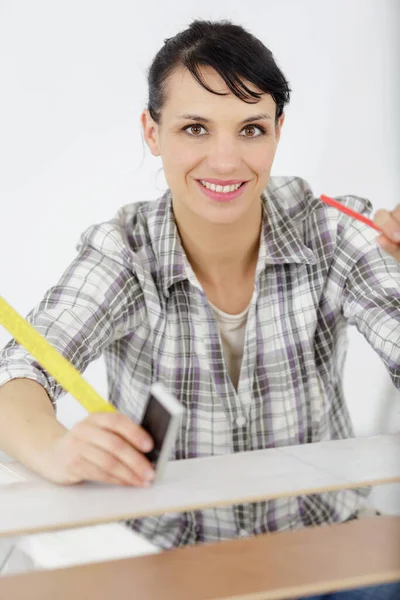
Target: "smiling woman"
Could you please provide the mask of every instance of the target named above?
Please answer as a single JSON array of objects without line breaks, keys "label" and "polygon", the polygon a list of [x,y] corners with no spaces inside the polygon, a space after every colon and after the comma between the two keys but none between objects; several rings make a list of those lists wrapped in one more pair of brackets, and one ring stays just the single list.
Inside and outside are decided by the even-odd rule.
[{"label": "smiling woman", "polygon": [[[260,197],[268,182],[284,119],[284,107],[290,97],[289,85],[276,63],[271,52],[257,39],[241,27],[230,23],[212,23],[195,21],[189,29],[168,40],[155,58],[149,72],[149,105],[142,115],[142,123],[146,140],[153,155],[161,155],[166,179],[172,195],[174,214],[185,248],[196,268],[197,274],[216,287],[228,267],[236,285],[249,275],[254,276],[254,248],[261,221],[261,208]],[[196,242],[191,235],[194,224],[196,229]],[[201,238],[207,239],[207,244],[201,243]]]},{"label": "smiling woman", "polygon": [[[78,256],[27,318],[80,372],[104,351],[109,385],[109,400],[120,414],[94,414],[66,431],[57,424],[51,406],[65,391],[16,341],[9,342],[0,355],[0,415],[8,415],[0,429],[0,447],[49,479],[63,484],[89,480],[144,486],[152,476],[152,468],[144,456],[146,436],[139,424],[152,384],[159,381],[186,407],[172,458],[176,460],[351,437],[354,433],[342,388],[347,323],[355,325],[383,360],[396,386],[400,389],[400,269],[395,234],[400,228],[400,208],[378,215],[392,256],[380,249],[370,228],[322,203],[305,180],[297,176],[271,177],[271,169],[279,143],[291,90],[269,49],[242,27],[228,22],[194,21],[189,28],[166,41],[155,57],[149,71],[149,101],[140,118],[151,154],[161,156],[168,188],[162,197],[150,202],[137,201],[122,207],[114,219],[88,227],[80,239]],[[355,489],[139,519],[127,524],[163,548],[342,521],[358,517],[368,491]],[[349,592],[344,598],[400,598],[399,585]],[[343,204],[366,215],[372,209],[369,201],[350,194],[340,199]]]},{"label": "smiling woman", "polygon": [[162,157],[165,176],[170,190],[175,221],[186,253],[196,276],[214,305],[228,313],[238,313],[248,305],[252,294],[258,251],[262,211],[261,194],[267,186],[284,119],[284,106],[289,100],[290,88],[269,50],[257,39],[240,27],[229,23],[213,24],[206,22],[194,22],[189,29],[168,41],[155,58],[149,72],[149,104],[141,118],[146,141],[153,155]]}]

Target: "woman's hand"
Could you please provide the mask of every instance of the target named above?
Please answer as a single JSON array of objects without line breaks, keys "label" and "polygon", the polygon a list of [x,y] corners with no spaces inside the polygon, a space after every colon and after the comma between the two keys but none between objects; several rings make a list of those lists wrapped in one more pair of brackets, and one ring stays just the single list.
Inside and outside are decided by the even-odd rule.
[{"label": "woman's hand", "polygon": [[382,249],[400,262],[400,204],[398,204],[396,208],[391,212],[382,209],[377,211],[374,219],[374,223],[379,226],[383,233],[377,238],[377,242]]},{"label": "woman's hand", "polygon": [[154,468],[142,453],[151,450],[153,443],[151,437],[138,425],[124,414],[108,413],[92,413],[85,419],[77,424],[70,430],[64,432],[52,442],[42,453],[40,463],[40,473],[46,478],[56,483],[63,484],[73,484],[85,481],[94,481],[115,484],[148,487],[154,476]]}]

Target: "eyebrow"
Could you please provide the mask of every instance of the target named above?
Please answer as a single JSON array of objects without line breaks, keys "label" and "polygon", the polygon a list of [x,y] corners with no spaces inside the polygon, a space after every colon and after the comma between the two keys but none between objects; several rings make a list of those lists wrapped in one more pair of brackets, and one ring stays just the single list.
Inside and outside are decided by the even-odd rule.
[{"label": "eyebrow", "polygon": [[[199,115],[191,114],[183,114],[176,117],[179,119],[183,119],[197,121],[201,121],[205,123],[210,123],[211,121],[210,119],[203,117]],[[267,119],[271,120],[271,116],[265,113],[259,114],[251,116],[241,121],[240,124],[244,124],[258,120]]]}]

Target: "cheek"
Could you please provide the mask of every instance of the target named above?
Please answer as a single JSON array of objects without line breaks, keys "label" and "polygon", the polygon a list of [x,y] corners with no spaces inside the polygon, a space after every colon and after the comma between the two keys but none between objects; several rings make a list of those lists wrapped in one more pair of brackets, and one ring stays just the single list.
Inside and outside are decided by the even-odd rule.
[{"label": "cheek", "polygon": [[269,173],[271,168],[275,153],[275,146],[271,145],[266,145],[253,151],[252,151],[247,162],[251,167],[253,171],[261,175],[264,173]]},{"label": "cheek", "polygon": [[163,153],[163,161],[164,171],[169,173],[171,179],[176,181],[181,180],[188,174],[195,169],[199,162],[199,153],[183,145],[176,144],[168,146],[170,147]]}]

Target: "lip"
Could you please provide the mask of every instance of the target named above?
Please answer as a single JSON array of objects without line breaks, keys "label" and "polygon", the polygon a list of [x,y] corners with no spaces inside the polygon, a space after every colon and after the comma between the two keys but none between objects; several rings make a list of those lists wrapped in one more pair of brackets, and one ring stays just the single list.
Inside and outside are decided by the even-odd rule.
[{"label": "lip", "polygon": [[[200,180],[196,180],[197,184],[204,195],[211,199],[221,203],[226,203],[231,201],[237,198],[243,193],[247,186],[247,182],[243,182],[242,186],[236,190],[232,192],[225,193],[213,191],[208,189],[201,184]],[[219,180],[214,180],[203,179],[203,180],[212,183]],[[233,185],[235,182],[230,183],[224,182],[224,185]],[[240,180],[235,183],[242,183]],[[222,185],[221,183],[215,185]]]}]

